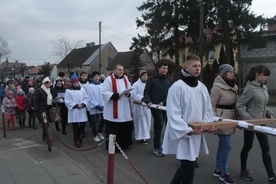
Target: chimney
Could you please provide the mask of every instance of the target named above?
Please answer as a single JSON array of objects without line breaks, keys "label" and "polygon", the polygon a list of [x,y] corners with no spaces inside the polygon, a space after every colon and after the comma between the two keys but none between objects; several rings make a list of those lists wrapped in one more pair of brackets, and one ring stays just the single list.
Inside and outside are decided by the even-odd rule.
[{"label": "chimney", "polygon": [[15,63],[18,64],[19,63],[18,60],[15,60]]},{"label": "chimney", "polygon": [[95,46],[95,42],[91,42],[90,45],[91,47]]},{"label": "chimney", "polygon": [[86,43],[86,48],[87,48],[91,47],[90,43]]}]

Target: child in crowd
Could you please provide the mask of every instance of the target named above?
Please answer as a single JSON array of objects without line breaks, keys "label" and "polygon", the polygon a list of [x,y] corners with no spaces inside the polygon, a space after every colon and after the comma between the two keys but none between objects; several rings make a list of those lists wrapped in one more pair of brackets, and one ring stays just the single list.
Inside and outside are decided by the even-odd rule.
[{"label": "child in crowd", "polygon": [[17,104],[16,111],[16,116],[21,129],[24,128],[25,128],[25,121],[26,115],[25,117],[26,103],[26,99],[22,89],[19,89],[17,92],[17,96],[15,96],[16,104]]},{"label": "child in crowd", "polygon": [[84,130],[85,124],[87,121],[86,107],[89,103],[89,99],[86,92],[84,88],[80,87],[78,78],[74,73],[71,77],[71,87],[65,91],[65,104],[68,109],[68,123],[72,124],[73,130],[73,134],[75,146],[80,149],[82,143],[81,134]]},{"label": "child in crowd", "polygon": [[16,101],[13,95],[13,92],[10,90],[9,89],[6,93],[6,96],[3,100],[3,104],[5,112],[6,119],[7,121],[7,128],[10,129],[10,123],[11,125],[13,130],[16,130],[15,125],[14,117],[15,115],[15,109],[17,105],[16,106]]},{"label": "child in crowd", "polygon": [[14,96],[16,95],[16,87],[14,85],[14,81],[13,80],[9,80],[8,82],[7,80],[6,91],[11,90],[12,91]]},{"label": "child in crowd", "polygon": [[[33,87],[30,87],[28,91],[28,94],[26,96],[26,107],[29,114],[29,127],[33,127],[33,129],[37,129],[36,125],[35,124],[34,108],[34,93],[35,91]],[[33,121],[33,124],[31,124],[31,121]]]}]

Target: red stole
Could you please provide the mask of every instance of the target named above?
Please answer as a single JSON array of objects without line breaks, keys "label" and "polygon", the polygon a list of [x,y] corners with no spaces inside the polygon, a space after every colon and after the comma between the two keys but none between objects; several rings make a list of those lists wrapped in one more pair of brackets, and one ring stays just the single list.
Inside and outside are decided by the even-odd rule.
[{"label": "red stole", "polygon": [[[113,99],[113,118],[118,118],[118,99]],[[110,74],[111,78],[112,86],[113,93],[118,93],[117,89],[116,80],[116,79],[113,74],[114,73]],[[127,80],[125,76],[123,76],[124,84],[125,82],[126,89],[128,89],[128,85]],[[132,115],[133,117],[132,112],[130,108],[131,113],[131,117]]]}]

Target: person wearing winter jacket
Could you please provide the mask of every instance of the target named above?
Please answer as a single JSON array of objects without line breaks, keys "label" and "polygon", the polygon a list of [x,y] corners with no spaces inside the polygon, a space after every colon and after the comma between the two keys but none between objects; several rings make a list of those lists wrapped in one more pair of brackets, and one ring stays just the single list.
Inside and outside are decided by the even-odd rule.
[{"label": "person wearing winter jacket", "polygon": [[11,125],[13,130],[16,130],[15,125],[15,119],[14,121],[15,116],[16,110],[15,111],[17,105],[14,96],[13,92],[11,90],[7,90],[9,91],[6,91],[6,96],[3,100],[3,104],[2,104],[4,108],[6,120],[7,122],[7,127],[8,129],[12,128],[9,126]]},{"label": "person wearing winter jacket", "polygon": [[15,96],[16,104],[17,102],[16,113],[16,117],[20,126],[21,130],[23,128],[25,128],[25,122],[26,116],[25,112],[26,108],[26,99],[22,89],[19,89],[17,92],[17,96]]},{"label": "person wearing winter jacket", "polygon": [[[28,94],[26,96],[26,107],[27,111],[29,114],[29,127],[33,127],[33,129],[37,129],[36,125],[35,124],[34,106],[34,95],[35,89],[32,87],[30,87],[28,91]],[[33,123],[30,122],[33,121]]]},{"label": "person wearing winter jacket", "polygon": [[[228,64],[224,64],[219,67],[219,73],[221,74],[216,77],[212,87],[210,95],[213,111],[214,116],[220,117],[226,119],[235,119],[235,106],[237,99],[238,94],[237,93],[238,88],[235,83],[234,68]],[[216,160],[215,169],[212,176],[218,177],[222,181],[229,184],[235,183],[231,177],[228,172],[228,160],[231,150],[231,135],[235,133],[235,128],[227,128],[225,129],[218,129],[216,133],[219,139],[217,151],[216,156]]]}]

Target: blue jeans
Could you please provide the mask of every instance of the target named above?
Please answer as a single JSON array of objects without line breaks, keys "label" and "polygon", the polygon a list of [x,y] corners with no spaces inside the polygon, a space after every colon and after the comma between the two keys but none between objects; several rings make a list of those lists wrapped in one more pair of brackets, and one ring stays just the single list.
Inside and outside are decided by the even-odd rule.
[{"label": "blue jeans", "polygon": [[153,138],[154,145],[154,149],[156,149],[160,147],[161,147],[161,136],[164,124],[166,123],[167,115],[166,117],[166,112],[161,110],[151,108],[151,112],[154,120],[154,140]]},{"label": "blue jeans", "polygon": [[[91,115],[92,122],[91,123],[93,137],[94,137],[98,134],[96,133],[102,133],[104,126],[103,113],[99,113],[101,114],[95,114]],[[98,130],[97,128],[98,126]]]},{"label": "blue jeans", "polygon": [[226,174],[228,174],[228,159],[230,154],[231,148],[231,135],[218,135],[219,139],[219,142],[217,151],[216,156],[216,170],[220,170],[221,171],[221,175],[224,176]]}]

